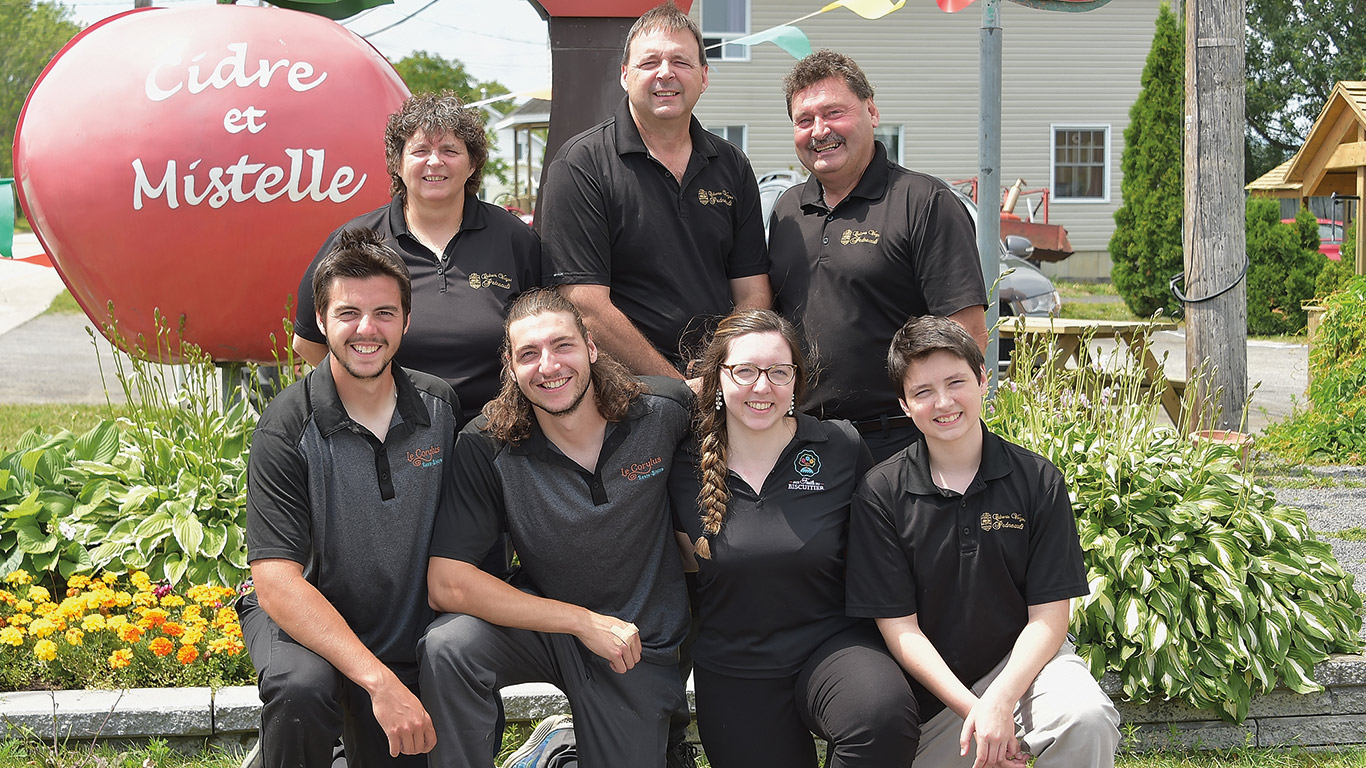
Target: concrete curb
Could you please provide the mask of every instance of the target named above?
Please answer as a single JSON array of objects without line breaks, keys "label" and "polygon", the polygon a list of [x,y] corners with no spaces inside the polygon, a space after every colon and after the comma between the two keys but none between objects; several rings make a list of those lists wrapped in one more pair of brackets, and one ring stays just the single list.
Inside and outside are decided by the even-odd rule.
[{"label": "concrete curb", "polygon": [[[0,693],[0,736],[35,735],[46,738],[129,740],[164,739],[177,748],[193,751],[210,744],[246,748],[255,740],[261,708],[254,685],[222,688],[134,689],[123,691],[55,691]],[[1337,655],[1316,667],[1313,678],[1326,687],[1324,692],[1304,696],[1281,689],[1253,700],[1249,718],[1240,725],[1228,724],[1212,713],[1169,701],[1142,705],[1122,702],[1117,705],[1127,730],[1133,733],[1125,749],[1272,747],[1331,747],[1366,743],[1366,657]],[[551,684],[535,683],[506,687],[503,696],[508,722],[531,722],[570,711],[564,695]],[[1117,678],[1108,674],[1101,684],[1113,697],[1119,692]]]}]

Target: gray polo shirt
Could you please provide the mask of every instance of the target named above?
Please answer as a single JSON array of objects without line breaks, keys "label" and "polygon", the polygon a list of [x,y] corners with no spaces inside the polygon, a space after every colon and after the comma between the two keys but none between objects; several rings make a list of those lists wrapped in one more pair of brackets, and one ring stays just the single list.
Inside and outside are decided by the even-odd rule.
[{"label": "gray polo shirt", "polygon": [[247,538],[249,560],[284,558],[304,565],[304,577],[329,600],[372,654],[387,664],[416,662],[416,642],[433,616],[427,603],[426,572],[428,546],[438,507],[452,503],[448,487],[455,430],[460,410],[453,391],[445,381],[424,373],[393,367],[398,401],[384,442],[346,415],[327,361],[274,399],[265,411],[254,433],[248,467]]},{"label": "gray polo shirt", "polygon": [[625,419],[609,425],[595,470],[589,472],[563,454],[533,423],[531,436],[515,446],[496,439],[480,429],[487,422],[482,416],[465,427],[456,443],[452,473],[461,493],[457,504],[437,518],[430,555],[479,564],[504,530],[508,531],[524,572],[537,594],[636,624],[640,628],[644,659],[653,663],[674,663],[688,624],[688,609],[681,565],[673,535],[667,480],[673,456],[688,432],[690,392],[680,380],[650,378],[650,390],[633,403]]}]

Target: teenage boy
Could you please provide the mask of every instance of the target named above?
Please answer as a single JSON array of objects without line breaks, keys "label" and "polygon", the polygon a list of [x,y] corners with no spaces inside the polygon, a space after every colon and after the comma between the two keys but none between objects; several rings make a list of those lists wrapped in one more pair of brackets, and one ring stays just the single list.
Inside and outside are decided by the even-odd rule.
[{"label": "teenage boy", "polygon": [[900,406],[924,436],[872,470],[856,492],[851,515],[847,610],[852,616],[874,617],[892,654],[914,679],[922,725],[917,764],[1023,767],[1032,754],[1036,768],[1113,765],[1118,739],[1118,714],[1066,637],[1071,599],[1088,593],[1082,555],[1064,477],[1049,461],[991,433],[980,420],[987,379],[982,351],[966,330],[945,317],[912,318],[893,338],[888,354],[888,374],[900,394]]}]

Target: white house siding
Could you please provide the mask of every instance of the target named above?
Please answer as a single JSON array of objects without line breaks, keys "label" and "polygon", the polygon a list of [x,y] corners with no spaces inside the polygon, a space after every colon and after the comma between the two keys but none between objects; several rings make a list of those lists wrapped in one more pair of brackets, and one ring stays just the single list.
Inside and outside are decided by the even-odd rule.
[{"label": "white house siding", "polygon": [[[1002,1],[1003,59],[1002,181],[1006,184],[1023,177],[1030,188],[1049,185],[1052,125],[1109,126],[1108,202],[1053,203],[1049,221],[1066,225],[1076,254],[1049,271],[1068,277],[1109,277],[1109,260],[1105,252],[1113,227],[1113,214],[1120,203],[1120,166],[1124,131],[1151,41],[1159,0],[1116,0],[1097,10],[1084,13],[1045,12]],[[799,23],[815,48],[829,47],[855,57],[874,84],[882,124],[904,124],[904,164],[951,180],[977,176],[978,79],[981,12],[977,4],[956,14],[944,14],[931,0],[911,0],[900,10],[873,22],[842,8]],[[758,174],[798,166],[791,144],[791,126],[787,119],[780,81],[795,61],[774,45],[753,46],[749,62],[712,61],[709,87],[696,112],[706,125],[748,125],[748,154]],[[784,23],[817,7],[776,0],[751,0],[751,31],[758,31]]]}]

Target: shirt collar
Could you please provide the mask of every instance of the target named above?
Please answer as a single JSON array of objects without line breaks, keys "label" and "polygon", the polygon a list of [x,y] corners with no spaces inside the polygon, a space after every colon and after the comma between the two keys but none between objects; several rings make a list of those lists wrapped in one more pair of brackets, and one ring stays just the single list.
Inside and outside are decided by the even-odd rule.
[{"label": "shirt collar", "polygon": [[[467,193],[464,198],[462,217],[461,230],[482,229],[488,224],[481,201],[475,196]],[[404,197],[396,196],[391,199],[388,208],[387,216],[390,232],[396,237],[401,234],[411,237],[404,213]]]},{"label": "shirt collar", "polygon": [[[873,157],[854,189],[846,196],[845,200],[856,198],[871,200],[881,199],[886,192],[890,177],[886,147],[879,141],[875,141]],[[803,209],[811,208],[823,212],[830,210],[824,202],[823,188],[815,175],[811,175],[804,184],[800,200]]]},{"label": "shirt collar", "polygon": [[[313,414],[322,435],[328,437],[341,429],[347,428],[356,423],[348,415],[337,391],[328,355],[307,377],[308,396]],[[416,388],[400,367],[391,363],[390,369],[395,381],[397,396],[396,410],[404,423],[416,426],[431,426],[431,419]]]},{"label": "shirt collar", "polygon": [[[541,460],[546,460],[552,455],[563,456],[562,452],[552,448],[549,440],[541,428],[533,411],[529,434],[526,440],[508,446],[508,453],[530,455]],[[622,439],[630,433],[632,424],[646,414],[650,408],[643,397],[638,396],[631,403],[624,419],[620,423],[608,422],[604,437],[604,447],[615,432],[620,431]],[[585,403],[583,407],[596,407],[595,403]],[[599,462],[606,457],[605,451],[600,457]]]},{"label": "shirt collar", "polygon": [[829,438],[825,430],[821,428],[820,420],[803,412],[795,413],[796,421],[795,439],[799,442],[808,443],[826,442]]},{"label": "shirt collar", "polygon": [[[623,98],[619,104],[614,115],[616,147],[619,155],[634,153],[649,154],[648,149],[630,112],[628,98]],[[718,152],[712,140],[712,134],[705,130],[695,116],[690,116],[689,131],[693,153],[709,158],[717,157]]]},{"label": "shirt collar", "polygon": [[[903,488],[906,493],[923,496],[940,496],[945,494],[933,481],[930,474],[927,445],[923,435],[906,448],[901,460],[903,464],[901,478]],[[983,489],[986,482],[1002,478],[1011,473],[1011,467],[1002,439],[987,429],[985,423],[980,423],[983,437],[981,462],[977,474],[965,495],[971,495]]]}]

